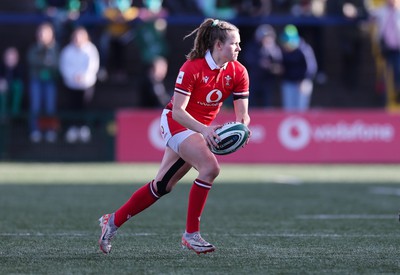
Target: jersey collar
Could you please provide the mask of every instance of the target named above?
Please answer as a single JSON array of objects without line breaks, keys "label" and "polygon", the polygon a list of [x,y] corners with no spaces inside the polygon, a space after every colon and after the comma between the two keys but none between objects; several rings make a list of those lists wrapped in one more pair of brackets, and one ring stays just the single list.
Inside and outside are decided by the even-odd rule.
[{"label": "jersey collar", "polygon": [[212,57],[211,53],[208,49],[205,56],[205,59],[211,70],[222,69],[226,69],[227,63],[226,63],[221,67],[217,65]]}]

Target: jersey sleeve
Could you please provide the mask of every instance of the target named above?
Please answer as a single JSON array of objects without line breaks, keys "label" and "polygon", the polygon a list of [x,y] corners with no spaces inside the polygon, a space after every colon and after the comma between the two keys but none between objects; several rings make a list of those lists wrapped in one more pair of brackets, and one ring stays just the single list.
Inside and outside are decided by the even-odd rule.
[{"label": "jersey sleeve", "polygon": [[181,67],[180,69],[176,80],[175,85],[174,91],[181,94],[185,95],[190,96],[193,90],[194,86],[195,78],[193,62],[189,61],[186,61]]},{"label": "jersey sleeve", "polygon": [[233,92],[233,99],[235,100],[239,99],[248,98],[249,96],[249,77],[247,69],[240,63],[236,61],[235,66],[235,84]]}]

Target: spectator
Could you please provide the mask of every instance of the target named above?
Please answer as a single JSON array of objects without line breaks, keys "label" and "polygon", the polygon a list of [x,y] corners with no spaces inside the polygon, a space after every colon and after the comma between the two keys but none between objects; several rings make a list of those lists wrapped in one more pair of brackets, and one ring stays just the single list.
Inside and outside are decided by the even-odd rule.
[{"label": "spectator", "polygon": [[22,69],[20,63],[20,57],[18,49],[14,47],[9,47],[4,51],[3,58],[3,62],[0,68],[0,116],[7,117],[10,115],[15,117],[20,115],[21,111],[22,100],[23,92],[23,80]]},{"label": "spectator", "polygon": [[161,6],[163,0],[157,0],[149,1],[143,0],[144,7],[140,9],[140,19],[143,21],[135,27],[135,36],[134,40],[139,50],[141,59],[144,64],[148,66],[152,66],[154,60],[160,56],[166,56],[168,51],[167,43],[164,36],[167,26],[167,22],[164,17],[166,15],[166,11]]},{"label": "spectator", "polygon": [[281,87],[283,107],[285,111],[304,111],[309,108],[311,95],[313,90],[313,79],[317,71],[317,65],[314,53],[310,45],[308,44],[299,36],[297,28],[293,25],[286,25],[280,37],[280,40],[282,44],[283,70]]},{"label": "spectator", "polygon": [[349,92],[353,92],[359,85],[363,48],[365,45],[363,38],[362,26],[357,19],[365,18],[366,12],[364,4],[364,0],[338,0],[336,1],[328,1],[327,3],[326,10],[328,15],[340,16],[354,22],[353,24],[348,24],[337,27],[338,34],[339,50],[341,61],[341,74],[342,82]]},{"label": "spectator", "polygon": [[[312,47],[317,61],[318,71],[315,78],[315,81],[320,84],[325,84],[328,79],[326,72],[325,59],[325,41],[326,29],[323,24],[302,24],[298,28],[300,33],[302,33],[302,38],[308,42]],[[323,18],[326,14],[327,10],[327,6],[331,3],[335,3],[342,0],[329,1],[325,0],[300,0],[298,1],[292,1],[292,5],[290,9],[291,15],[304,18],[308,17],[313,18]]]},{"label": "spectator", "polygon": [[55,30],[56,40],[60,43],[64,43],[66,32],[66,28],[68,24],[78,19],[80,15],[81,1],[79,0],[35,0],[36,9],[46,15],[50,18]]},{"label": "spectator", "polygon": [[377,25],[377,36],[376,38],[380,46],[381,53],[386,62],[388,67],[393,72],[395,98],[398,103],[400,103],[400,15],[399,0],[386,0],[385,4],[375,10],[371,10],[371,15]]},{"label": "spectator", "polygon": [[208,1],[200,0],[196,0],[198,8],[202,12],[205,17],[211,17],[225,19],[233,19],[238,13],[236,6],[231,5],[233,4],[231,0],[206,0]]},{"label": "spectator", "polygon": [[323,0],[300,0],[298,1],[291,1],[293,2],[291,8],[291,14],[295,16],[314,16],[319,17],[324,15],[326,7],[326,3],[329,1]]},{"label": "spectator", "polygon": [[168,46],[164,35],[167,27],[167,21],[165,20],[166,10],[162,6],[162,0],[157,0],[151,1],[143,0],[143,6],[140,10],[140,18],[142,22],[136,26],[134,42],[139,54],[141,63],[139,67],[143,68],[140,73],[139,106],[147,108],[162,107],[169,101],[170,97],[166,91],[164,82],[168,69],[168,64],[165,57],[168,53]]},{"label": "spectator", "polygon": [[250,106],[257,107],[269,107],[271,104],[271,93],[278,88],[277,80],[282,71],[282,52],[276,40],[276,34],[274,28],[270,25],[264,24],[257,27],[254,35],[254,39],[248,44],[245,50],[244,56],[247,67],[249,70],[249,74],[252,85],[252,96],[250,99]]},{"label": "spectator", "polygon": [[41,129],[39,129],[39,116],[43,113],[47,116],[49,120],[54,122],[46,123],[45,137],[48,142],[52,142],[56,141],[56,129],[57,127],[55,118],[57,103],[57,94],[56,79],[58,75],[58,67],[59,51],[57,43],[55,39],[53,27],[48,23],[42,23],[37,30],[37,40],[35,44],[31,46],[28,52],[29,81],[30,105],[30,117],[29,121],[30,129],[30,137],[31,141],[36,143],[41,141],[42,137]]},{"label": "spectator", "polygon": [[160,56],[154,59],[152,64],[145,74],[143,78],[141,78],[141,83],[139,91],[139,107],[150,108],[162,107],[166,105],[170,99],[170,96],[167,92],[165,87],[164,82],[168,69],[168,64],[165,58]]},{"label": "spectator", "polygon": [[236,7],[237,11],[238,11],[238,15],[243,16],[257,17],[260,16],[267,16],[271,13],[272,9],[273,0],[231,0]]},{"label": "spectator", "polygon": [[201,12],[198,6],[197,5],[197,0],[187,0],[183,1],[179,0],[166,0],[168,1],[163,1],[163,7],[167,10],[170,15],[176,15],[180,14],[187,15],[199,15]]},{"label": "spectator", "polygon": [[99,44],[101,68],[99,74],[99,80],[106,80],[110,75],[117,81],[126,79],[127,73],[125,66],[125,49],[127,45],[133,41],[134,34],[129,23],[139,16],[139,9],[132,6],[132,0],[95,0],[96,8],[101,17],[106,19],[109,21],[101,35]]},{"label": "spectator", "polygon": [[[72,34],[70,43],[63,48],[61,52],[60,63],[60,70],[70,101],[70,110],[77,112],[84,112],[93,97],[95,89],[95,84],[97,80],[97,75],[99,68],[99,54],[97,49],[90,39],[86,29],[82,27],[78,27]],[[74,120],[73,124],[68,130],[66,134],[66,140],[69,142],[75,142],[79,139],[83,142],[87,142],[90,140],[91,136],[90,128],[86,125],[77,125],[83,123],[79,120]]]}]

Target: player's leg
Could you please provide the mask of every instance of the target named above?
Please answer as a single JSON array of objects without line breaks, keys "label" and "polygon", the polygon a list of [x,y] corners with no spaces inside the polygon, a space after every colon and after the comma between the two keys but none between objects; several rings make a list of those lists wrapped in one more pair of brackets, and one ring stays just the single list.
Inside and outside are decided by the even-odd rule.
[{"label": "player's leg", "polygon": [[198,171],[198,176],[195,180],[191,188],[189,195],[188,209],[187,216],[186,231],[182,237],[182,246],[186,247],[193,250],[197,253],[205,253],[214,251],[215,247],[203,239],[200,234],[200,218],[206,202],[209,190],[210,190],[215,178],[218,176],[220,169],[218,162],[214,154],[209,149],[203,137],[199,134],[193,134],[180,144],[179,150],[181,157]]},{"label": "player's leg", "polygon": [[130,199],[115,212],[114,222],[117,227],[119,227],[129,219],[147,208],[157,201],[161,197],[170,192],[175,184],[192,168],[187,164],[172,150],[168,147],[166,147],[163,159],[158,172],[156,178],[140,188],[132,195]]},{"label": "player's leg", "polygon": [[203,137],[199,134],[194,134],[185,140],[180,146],[180,153],[183,159],[192,165],[198,172],[198,176],[193,185],[189,195],[189,204],[187,225],[186,229],[188,233],[199,231],[200,222],[199,222],[207,197],[209,189],[210,190],[215,178],[218,176],[220,169],[218,162],[214,154],[209,149]]},{"label": "player's leg", "polygon": [[112,214],[105,214],[99,219],[102,232],[99,241],[100,249],[106,254],[111,251],[111,240],[115,235],[119,227],[132,217],[141,212],[153,204],[162,196],[170,192],[177,182],[190,170],[191,166],[181,159],[177,153],[167,147],[156,178],[134,192],[128,201]]},{"label": "player's leg", "polygon": [[176,153],[169,147],[166,147],[166,151],[162,160],[160,167],[156,176],[153,182],[153,188],[160,197],[170,192],[180,179],[182,179],[192,167],[190,164],[185,161]]}]

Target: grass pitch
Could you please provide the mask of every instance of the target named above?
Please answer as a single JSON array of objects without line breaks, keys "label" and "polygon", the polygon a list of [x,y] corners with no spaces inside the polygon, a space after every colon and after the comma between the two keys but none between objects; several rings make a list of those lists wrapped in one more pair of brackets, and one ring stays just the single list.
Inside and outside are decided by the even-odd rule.
[{"label": "grass pitch", "polygon": [[[229,180],[221,174],[222,181],[216,182],[211,191],[202,218],[202,236],[218,247],[214,253],[200,255],[181,249],[179,243],[185,224],[187,196],[191,184],[179,184],[172,193],[164,197],[149,209],[127,222],[119,231],[113,243],[113,252],[109,255],[103,255],[99,250],[97,243],[100,231],[97,220],[102,214],[115,210],[141,185],[126,184],[122,175],[114,177],[115,183],[101,181],[99,185],[83,176],[90,177],[90,169],[81,164],[83,171],[79,172],[78,166],[59,165],[56,172],[48,165],[31,181],[24,179],[26,175],[15,174],[7,183],[3,171],[11,171],[12,164],[0,165],[0,207],[2,215],[0,226],[0,274],[247,274],[395,274],[400,272],[399,248],[400,239],[398,215],[400,190],[400,180],[397,176],[398,167],[374,167],[374,176],[364,180],[360,172],[364,167],[353,170],[353,176],[343,177],[349,167],[314,167],[309,171],[296,166],[284,167],[266,166],[258,172],[258,181],[254,171],[248,181],[243,180],[246,170],[242,170],[242,179]],[[329,175],[333,169],[342,173],[336,183]],[[27,174],[32,166],[37,173],[43,167],[26,164]],[[72,168],[83,177],[68,178]],[[313,175],[321,181],[306,180]],[[276,173],[275,177],[263,175],[267,172]],[[96,168],[104,173],[105,165]],[[223,167],[223,173],[231,168]]]}]

